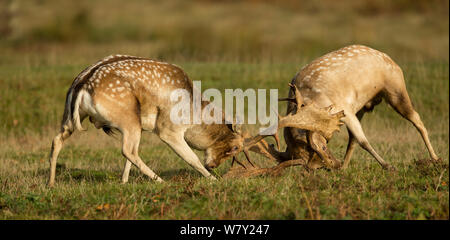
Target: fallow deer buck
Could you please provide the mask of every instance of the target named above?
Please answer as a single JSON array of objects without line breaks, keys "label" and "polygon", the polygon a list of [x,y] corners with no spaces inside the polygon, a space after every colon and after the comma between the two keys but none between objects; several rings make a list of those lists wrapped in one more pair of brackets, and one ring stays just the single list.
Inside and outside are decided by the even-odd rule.
[{"label": "fallow deer buck", "polygon": [[[343,164],[335,159],[327,147],[327,139],[313,131],[290,128],[284,128],[284,136],[287,146],[286,152],[279,152],[263,141],[253,150],[279,162],[294,163],[303,164],[312,169],[322,167],[346,169],[348,167],[352,154],[357,143],[374,157],[383,168],[388,169],[393,168],[378,155],[368,141],[361,126],[360,121],[365,113],[372,111],[375,106],[385,99],[390,106],[403,117],[410,121],[420,133],[431,157],[435,161],[439,160],[430,142],[427,131],[418,114],[414,109],[407,92],[401,68],[386,54],[368,47],[360,45],[351,45],[334,51],[316,59],[301,69],[291,81],[292,86],[289,93],[288,104],[287,113],[296,112],[296,104],[302,104],[295,100],[294,96],[303,95],[303,101],[307,104],[313,104],[320,108],[334,104],[334,111],[344,111],[345,116],[342,120],[347,127],[349,138]],[[297,163],[291,159],[298,159]]]},{"label": "fallow deer buck", "polygon": [[[221,124],[176,124],[172,122],[170,117],[171,109],[175,104],[171,99],[171,93],[178,89],[185,89],[191,94],[190,101],[192,101],[192,94],[193,84],[184,71],[174,65],[139,57],[119,55],[112,55],[101,60],[87,68],[76,77],[67,93],[63,118],[60,133],[53,139],[50,157],[50,174],[48,183],[51,187],[55,181],[56,160],[64,142],[76,129],[83,130],[81,123],[87,116],[96,128],[101,128],[107,133],[116,130],[122,134],[122,153],[127,160],[125,166],[122,177],[122,182],[127,182],[131,165],[137,166],[144,174],[157,181],[163,181],[142,160],[138,154],[138,149],[142,131],[151,131],[158,135],[160,139],[172,148],[181,158],[207,178],[216,179],[208,171],[205,166],[213,167],[218,165],[228,158],[233,157],[243,149],[248,142],[253,142],[253,138],[246,138],[239,130],[238,125],[226,124],[224,120]],[[328,108],[317,108],[313,107],[306,111],[300,111],[288,118],[293,122],[288,126],[319,132],[325,135],[329,135],[339,128],[341,115],[337,114],[331,114]],[[204,166],[191,148],[206,151],[205,158],[206,165]],[[319,120],[309,117],[311,115],[320,116]],[[203,100],[202,108],[209,102]]]}]

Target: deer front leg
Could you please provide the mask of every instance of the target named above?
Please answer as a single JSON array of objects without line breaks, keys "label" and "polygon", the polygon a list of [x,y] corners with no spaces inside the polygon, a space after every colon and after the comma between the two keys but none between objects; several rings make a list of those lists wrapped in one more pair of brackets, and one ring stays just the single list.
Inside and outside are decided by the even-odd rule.
[{"label": "deer front leg", "polygon": [[179,156],[184,160],[192,167],[199,172],[205,177],[215,180],[217,179],[212,175],[208,171],[203,165],[197,156],[192,150],[189,146],[184,139],[184,132],[171,132],[163,131],[165,132],[159,133],[159,137],[174,150],[177,154]]},{"label": "deer front leg", "polygon": [[[350,131],[347,126],[349,140],[345,155],[343,164],[341,168],[342,169],[344,170],[347,169],[356,146],[357,142],[356,138],[353,135],[351,131]],[[361,121],[361,120],[364,115],[364,110],[360,110],[356,115],[359,121]]]},{"label": "deer front leg", "polygon": [[345,155],[343,164],[341,168],[343,170],[347,169],[354,151],[357,144],[357,141],[349,129],[348,132],[349,139]]},{"label": "deer front leg", "polygon": [[396,169],[382,159],[376,152],[370,144],[367,139],[364,133],[360,123],[358,119],[355,115],[349,114],[343,119],[343,120],[346,125],[347,126],[349,131],[351,131],[353,135],[361,147],[371,154],[378,162],[383,168],[384,169],[390,170],[394,170]]}]

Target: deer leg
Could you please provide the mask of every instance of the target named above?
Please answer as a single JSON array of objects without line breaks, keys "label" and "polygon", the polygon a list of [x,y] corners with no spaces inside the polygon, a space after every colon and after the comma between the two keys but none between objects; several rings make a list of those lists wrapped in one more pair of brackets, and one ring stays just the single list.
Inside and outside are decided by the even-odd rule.
[{"label": "deer leg", "polygon": [[433,160],[439,160],[439,157],[436,155],[432,146],[429,139],[428,133],[423,123],[420,118],[419,114],[415,111],[414,112],[406,117],[410,122],[412,122],[421,135],[424,142],[428,150],[430,155]]},{"label": "deer leg", "polygon": [[53,139],[52,144],[50,157],[49,162],[50,160],[50,173],[48,182],[48,186],[53,186],[55,181],[56,167],[57,158],[65,140],[70,137],[72,133],[68,128],[67,126],[63,126],[61,132]]},{"label": "deer leg", "polygon": [[125,166],[123,171],[122,178],[122,183],[127,183],[129,178],[129,174],[131,167],[132,163],[128,160],[126,160]]},{"label": "deer leg", "polygon": [[429,139],[428,133],[418,113],[414,109],[408,95],[407,96],[406,89],[399,94],[396,91],[396,94],[388,93],[387,98],[388,103],[403,117],[411,122],[416,128],[419,132],[427,148],[430,155],[433,160],[439,160],[439,157],[435,153]]},{"label": "deer leg", "polygon": [[215,180],[216,179],[203,165],[197,156],[192,150],[186,142],[184,138],[183,134],[168,132],[164,132],[159,134],[160,138],[174,150],[176,154],[184,160],[192,167],[199,172],[205,177]]},{"label": "deer leg", "polygon": [[[138,155],[138,151],[141,134],[141,129],[137,129],[132,131],[126,130],[122,131],[123,135],[123,140],[122,153],[127,160],[132,163],[141,171],[152,179],[158,182],[163,182],[163,180],[152,171],[142,160]],[[129,170],[128,168],[127,175],[128,175]],[[124,172],[125,174],[125,169]]]},{"label": "deer leg", "polygon": [[378,162],[384,169],[395,169],[392,167],[379,156],[370,144],[366,138],[360,123],[355,115],[349,114],[346,113],[346,118],[345,116],[343,120],[349,130],[362,148],[369,152]]},{"label": "deer leg", "polygon": [[[354,150],[356,146],[357,142],[356,138],[353,135],[349,129],[347,127],[349,139],[345,155],[343,164],[341,168],[341,169],[345,169],[349,167],[348,166]],[[365,112],[362,110],[360,110],[357,114],[358,121],[362,121],[361,120]]]},{"label": "deer leg", "polygon": [[357,142],[356,138],[353,135],[349,129],[347,129],[348,131],[349,140],[344,158],[343,166],[340,168],[344,170],[348,168],[349,163],[355,149]]},{"label": "deer leg", "polygon": [[[147,102],[143,102],[140,106],[140,121],[142,126],[142,130],[153,131],[155,125],[157,109],[152,105]],[[127,160],[125,164],[125,165],[122,176],[122,183],[127,183],[129,178],[129,171],[130,173],[132,163],[131,162]]]}]

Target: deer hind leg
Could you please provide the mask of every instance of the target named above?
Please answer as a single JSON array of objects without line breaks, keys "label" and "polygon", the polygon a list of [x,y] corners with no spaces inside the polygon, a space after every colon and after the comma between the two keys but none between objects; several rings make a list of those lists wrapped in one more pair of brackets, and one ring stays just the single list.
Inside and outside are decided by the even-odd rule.
[{"label": "deer hind leg", "polygon": [[163,180],[152,171],[141,159],[138,154],[139,144],[141,136],[141,128],[135,128],[133,129],[128,129],[122,130],[123,138],[122,154],[127,160],[126,166],[124,172],[127,172],[127,177],[129,172],[129,168],[132,167],[130,163],[134,164],[137,168],[152,179],[162,183]]},{"label": "deer hind leg", "polygon": [[354,115],[346,113],[346,118],[345,116],[343,120],[347,127],[361,147],[370,153],[378,162],[384,169],[394,169],[380,157],[373,148],[368,141],[364,133],[360,123],[357,117]]},{"label": "deer hind leg", "polygon": [[122,183],[127,183],[129,178],[129,171],[130,173],[132,163],[128,160],[127,160],[125,164],[125,165],[122,176]]},{"label": "deer hind leg", "polygon": [[184,160],[192,167],[199,172],[205,177],[215,180],[217,179],[212,175],[208,171],[203,165],[196,154],[192,150],[189,146],[184,139],[184,133],[180,133],[174,132],[167,130],[159,133],[159,137],[175,151],[177,155],[178,155]]},{"label": "deer hind leg", "polygon": [[68,139],[71,135],[73,133],[69,130],[68,126],[63,126],[61,132],[53,139],[52,144],[50,156],[49,162],[50,160],[50,173],[48,182],[48,186],[53,186],[55,181],[56,168],[56,164],[59,153],[62,148],[64,141]]},{"label": "deer hind leg", "polygon": [[[347,127],[349,139],[345,155],[344,157],[344,161],[342,166],[341,169],[345,169],[348,168],[349,163],[355,149],[357,142],[356,138],[353,135],[349,129]],[[365,110],[360,110],[357,114],[358,121],[362,121],[361,120],[365,112],[363,111]]]},{"label": "deer hind leg", "polygon": [[386,97],[388,102],[394,109],[397,112],[403,117],[411,122],[416,128],[419,132],[427,148],[430,155],[433,160],[439,160],[439,157],[435,153],[429,139],[428,133],[418,113],[414,109],[407,93],[406,88],[403,88],[403,91],[387,91]]},{"label": "deer hind leg", "polygon": [[[141,104],[140,118],[142,129],[146,131],[153,131],[155,127],[156,118],[157,114],[157,110],[156,107],[148,106],[144,106],[144,108]],[[122,176],[122,183],[127,183],[129,178],[129,173],[131,169],[132,164],[131,162],[127,160],[125,164],[125,165]]]}]

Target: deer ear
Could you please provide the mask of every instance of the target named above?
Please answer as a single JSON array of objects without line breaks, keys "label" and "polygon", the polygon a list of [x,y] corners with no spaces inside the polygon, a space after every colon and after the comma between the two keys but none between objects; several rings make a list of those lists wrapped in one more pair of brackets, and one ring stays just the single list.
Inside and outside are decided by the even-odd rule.
[{"label": "deer ear", "polygon": [[232,132],[242,135],[242,124],[227,124],[227,126]]},{"label": "deer ear", "polygon": [[242,134],[242,124],[233,124],[233,132],[237,133],[238,134]]}]

